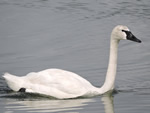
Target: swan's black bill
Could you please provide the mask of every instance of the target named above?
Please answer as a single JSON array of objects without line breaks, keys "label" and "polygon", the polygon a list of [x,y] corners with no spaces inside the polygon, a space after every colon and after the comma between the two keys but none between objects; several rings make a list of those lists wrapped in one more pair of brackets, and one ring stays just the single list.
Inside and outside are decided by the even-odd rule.
[{"label": "swan's black bill", "polygon": [[143,42],[142,41],[135,37],[130,31],[122,30],[122,32],[125,32],[127,36],[126,38],[129,40],[134,41],[139,43]]}]

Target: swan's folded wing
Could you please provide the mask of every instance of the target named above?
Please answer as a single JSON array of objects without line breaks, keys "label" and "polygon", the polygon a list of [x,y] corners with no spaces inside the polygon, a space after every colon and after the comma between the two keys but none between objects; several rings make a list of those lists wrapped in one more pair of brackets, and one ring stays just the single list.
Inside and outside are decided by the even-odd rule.
[{"label": "swan's folded wing", "polygon": [[76,97],[81,96],[87,93],[88,89],[92,89],[90,88],[93,87],[88,81],[76,74],[71,72],[58,69],[49,69],[47,70],[41,71],[37,73],[31,73],[24,77],[24,78],[27,82],[25,83],[28,83],[24,85],[28,90],[26,91],[30,91],[32,92],[44,94],[56,97],[57,98],[72,98]]}]

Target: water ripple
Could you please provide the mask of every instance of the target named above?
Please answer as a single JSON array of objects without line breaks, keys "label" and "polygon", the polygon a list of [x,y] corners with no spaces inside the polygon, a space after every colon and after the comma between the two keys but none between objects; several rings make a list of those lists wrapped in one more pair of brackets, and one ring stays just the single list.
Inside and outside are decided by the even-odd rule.
[{"label": "water ripple", "polygon": [[108,0],[104,1],[99,1],[95,0],[91,2],[91,1],[84,0],[82,1],[76,0],[66,1],[58,0],[55,2],[53,2],[49,0],[32,0],[28,1],[24,0],[19,1],[13,0],[9,1],[11,0],[4,1],[6,0],[2,0],[0,3],[0,5],[15,5],[20,7],[31,8],[48,8],[52,10],[60,11],[61,13],[65,12],[69,12],[72,14],[76,14],[81,16],[85,19],[99,19],[106,18],[117,15],[127,15],[145,18],[149,19],[150,17],[150,3],[146,3],[149,1],[143,2],[139,0],[135,1],[129,1],[120,0],[122,1],[113,2]]}]

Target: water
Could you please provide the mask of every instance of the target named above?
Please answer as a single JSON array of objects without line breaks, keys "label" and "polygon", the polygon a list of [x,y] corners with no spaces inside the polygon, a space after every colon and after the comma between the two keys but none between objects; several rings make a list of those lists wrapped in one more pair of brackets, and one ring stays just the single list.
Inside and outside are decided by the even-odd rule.
[{"label": "water", "polygon": [[150,63],[150,41],[149,39],[150,35],[149,31],[150,27],[150,0],[117,0],[113,1],[109,0],[102,1],[94,0],[53,0],[55,1],[47,0],[1,0],[0,3],[0,75],[7,72],[20,76],[26,75],[29,72],[34,72],[49,68],[59,68],[75,72],[88,80],[94,85],[100,87],[103,83],[107,67],[109,54],[109,38],[113,27],[119,24],[127,25],[136,37],[142,40],[141,44],[125,41],[120,42],[119,47],[119,52],[117,76],[116,82],[115,84],[116,92],[91,98],[82,98],[66,100],[57,100],[47,97],[41,97],[40,95],[24,94],[13,92],[8,88],[3,78],[0,76],[0,107],[1,113],[19,113],[36,112],[41,113],[45,112],[60,113],[104,113],[149,113],[150,109],[150,69],[149,71]]}]

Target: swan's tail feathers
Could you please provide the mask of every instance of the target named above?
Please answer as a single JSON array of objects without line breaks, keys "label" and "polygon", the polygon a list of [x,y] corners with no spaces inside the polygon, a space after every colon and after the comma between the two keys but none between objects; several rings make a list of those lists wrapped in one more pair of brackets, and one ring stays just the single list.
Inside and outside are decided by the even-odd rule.
[{"label": "swan's tail feathers", "polygon": [[6,72],[3,76],[3,77],[6,81],[9,87],[10,88],[14,91],[19,91],[19,90],[22,86],[23,82],[20,77],[18,77],[14,75],[7,73]]}]

